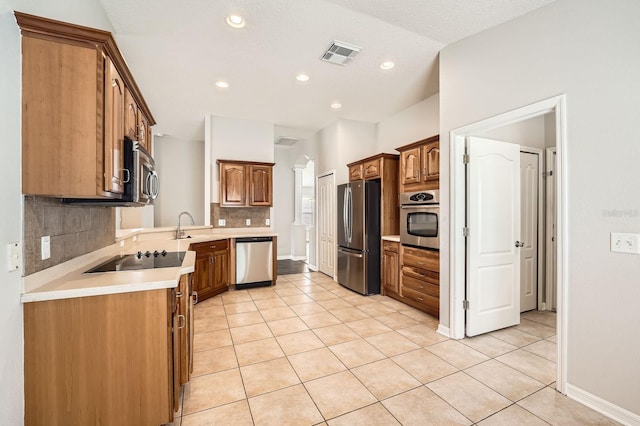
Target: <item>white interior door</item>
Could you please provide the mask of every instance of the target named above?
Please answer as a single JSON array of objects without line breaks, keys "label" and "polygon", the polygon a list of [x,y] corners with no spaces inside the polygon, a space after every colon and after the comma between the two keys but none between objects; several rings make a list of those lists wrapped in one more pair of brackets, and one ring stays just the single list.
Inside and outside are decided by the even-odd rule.
[{"label": "white interior door", "polygon": [[472,336],[518,324],[520,320],[520,251],[518,247],[520,234],[520,145],[472,137],[467,140],[467,151],[469,155],[469,162],[467,170],[467,225],[469,229],[469,235],[467,239],[467,279],[466,292],[468,304],[466,312],[466,335]]},{"label": "white interior door", "polygon": [[520,152],[521,194],[521,240],[524,244],[520,250],[521,283],[520,288],[520,312],[537,309],[538,269],[538,211],[539,190],[538,186],[539,178],[539,158],[538,154],[526,152]]},{"label": "white interior door", "polygon": [[319,271],[333,278],[335,273],[335,260],[336,256],[335,249],[335,231],[336,209],[335,182],[335,174],[330,174],[318,178],[317,195],[318,193],[318,217],[319,239],[319,263],[318,267]]}]

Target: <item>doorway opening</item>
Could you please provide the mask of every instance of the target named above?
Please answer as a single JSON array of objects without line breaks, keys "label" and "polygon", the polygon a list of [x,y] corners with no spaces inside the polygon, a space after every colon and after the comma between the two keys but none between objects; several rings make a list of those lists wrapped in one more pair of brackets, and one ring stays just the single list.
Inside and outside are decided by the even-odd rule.
[{"label": "doorway opening", "polygon": [[555,136],[555,146],[557,159],[554,172],[555,232],[554,246],[555,252],[555,286],[554,293],[557,309],[556,321],[557,339],[557,389],[565,394],[566,380],[566,329],[567,325],[566,314],[567,310],[566,283],[566,261],[565,257],[567,240],[566,227],[566,179],[562,171],[566,169],[566,143],[565,96],[561,95],[460,128],[452,131],[450,137],[450,188],[451,192],[450,205],[451,218],[450,225],[450,293],[449,297],[450,319],[449,337],[460,339],[465,338],[465,307],[468,303],[466,299],[467,269],[466,223],[467,205],[465,163],[464,165],[466,139],[519,122],[549,114],[553,116],[553,132]]}]

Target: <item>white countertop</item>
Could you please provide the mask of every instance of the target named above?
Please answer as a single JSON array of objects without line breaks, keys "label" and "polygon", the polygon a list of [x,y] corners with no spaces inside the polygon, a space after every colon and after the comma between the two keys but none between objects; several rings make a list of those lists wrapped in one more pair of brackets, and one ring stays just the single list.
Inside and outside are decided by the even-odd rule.
[{"label": "white countertop", "polygon": [[[194,272],[195,252],[188,250],[189,245],[193,243],[248,236],[277,236],[270,228],[236,229],[224,229],[205,227],[185,227],[185,235],[192,238],[175,239],[175,228],[136,229],[118,233],[117,242],[112,245],[87,254],[23,278],[23,291],[21,298],[22,303],[151,290],[177,287],[181,275]],[[118,255],[133,254],[140,250],[164,250],[171,251],[187,251],[181,267],[84,274],[84,272]]]},{"label": "white countertop", "polygon": [[395,242],[400,242],[400,236],[398,235],[390,235],[386,236],[382,236],[381,239],[383,240]]}]

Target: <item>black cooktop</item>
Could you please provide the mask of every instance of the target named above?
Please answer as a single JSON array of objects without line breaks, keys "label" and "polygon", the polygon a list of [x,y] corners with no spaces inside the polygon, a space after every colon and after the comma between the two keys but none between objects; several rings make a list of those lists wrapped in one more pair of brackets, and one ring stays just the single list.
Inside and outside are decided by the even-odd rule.
[{"label": "black cooktop", "polygon": [[85,272],[87,273],[110,272],[115,271],[126,271],[147,269],[162,268],[177,267],[181,266],[186,252],[167,252],[163,250],[162,252],[138,252],[137,254],[123,255],[116,256],[97,266]]}]

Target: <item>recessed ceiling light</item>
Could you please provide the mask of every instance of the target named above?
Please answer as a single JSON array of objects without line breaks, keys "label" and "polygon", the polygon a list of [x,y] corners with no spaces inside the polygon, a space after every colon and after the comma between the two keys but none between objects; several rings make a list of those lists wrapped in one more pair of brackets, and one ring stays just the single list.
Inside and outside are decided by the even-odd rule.
[{"label": "recessed ceiling light", "polygon": [[216,87],[221,88],[228,88],[230,84],[225,81],[220,80],[215,83]]},{"label": "recessed ceiling light", "polygon": [[332,109],[336,110],[341,108],[342,106],[342,104],[338,102],[333,102],[330,106]]},{"label": "recessed ceiling light", "polygon": [[309,75],[300,73],[296,76],[296,80],[300,82],[305,82],[309,81],[310,78]]},{"label": "recessed ceiling light", "polygon": [[226,23],[233,28],[239,29],[245,27],[246,23],[246,22],[242,16],[236,15],[230,15],[226,17]]},{"label": "recessed ceiling light", "polygon": [[388,70],[393,68],[395,66],[394,62],[390,61],[387,61],[383,62],[379,65],[380,69],[384,70]]}]

